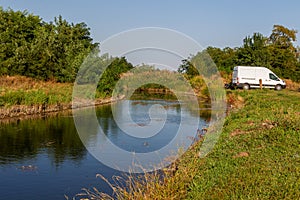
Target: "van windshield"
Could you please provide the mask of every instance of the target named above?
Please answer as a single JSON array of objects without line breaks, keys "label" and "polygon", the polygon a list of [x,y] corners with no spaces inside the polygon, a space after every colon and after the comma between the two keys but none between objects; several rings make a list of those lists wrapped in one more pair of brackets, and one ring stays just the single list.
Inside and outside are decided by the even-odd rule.
[{"label": "van windshield", "polygon": [[269,78],[272,80],[279,81],[279,80],[274,74],[270,73],[269,74]]}]

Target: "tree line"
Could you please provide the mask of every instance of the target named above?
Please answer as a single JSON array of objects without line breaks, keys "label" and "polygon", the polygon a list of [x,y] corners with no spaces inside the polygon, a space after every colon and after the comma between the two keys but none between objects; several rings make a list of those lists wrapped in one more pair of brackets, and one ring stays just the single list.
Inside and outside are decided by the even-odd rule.
[{"label": "tree line", "polygon": [[220,71],[227,73],[231,73],[234,66],[240,65],[253,66],[263,66],[268,68],[275,72],[279,76],[286,79],[290,79],[297,82],[300,82],[300,52],[299,48],[295,47],[292,43],[296,41],[296,36],[297,30],[289,29],[281,25],[274,25],[272,32],[268,37],[263,35],[260,33],[255,33],[251,36],[244,37],[243,43],[242,47],[232,48],[227,47],[223,49],[212,47],[208,47],[206,50],[209,54],[217,66]]},{"label": "tree line", "polygon": [[255,33],[251,36],[244,37],[243,46],[234,48],[227,47],[223,49],[209,46],[205,50],[190,58],[183,60],[182,64],[179,66],[178,71],[187,75],[188,79],[198,75],[198,72],[193,65],[193,60],[194,60],[202,56],[206,53],[208,53],[222,75],[228,75],[232,73],[233,67],[238,65],[255,66],[263,66],[269,68],[282,78],[289,79],[300,83],[300,51],[299,47],[295,47],[292,43],[296,41],[296,36],[297,30],[289,29],[281,25],[274,25],[271,35],[268,38],[260,33]]},{"label": "tree line", "polygon": [[68,22],[60,16],[55,18],[53,22],[46,23],[38,16],[30,14],[26,11],[14,11],[10,9],[6,10],[0,9],[0,65],[0,75],[22,75],[36,78],[44,80],[53,80],[61,82],[69,82],[74,81],[77,71],[83,60],[91,50],[98,47],[98,43],[93,43],[90,34],[89,29],[85,23],[72,24]]},{"label": "tree line", "polygon": [[8,76],[21,75],[47,81],[49,80],[59,82],[74,82],[77,76],[79,69],[86,59],[91,53],[94,58],[87,59],[90,70],[91,71],[79,80],[90,83],[103,72],[98,67],[103,65],[104,60],[110,64],[102,75],[98,85],[98,90],[106,95],[111,93],[114,85],[121,74],[134,67],[124,58],[116,58],[106,57],[104,58],[99,56],[99,44],[94,42],[90,35],[90,30],[85,23],[78,23],[76,24],[68,22],[60,16],[54,18],[54,21],[48,22],[42,21],[41,17],[30,14],[26,11],[14,11],[11,9],[4,10],[0,6],[0,75],[10,75]]},{"label": "tree line", "polygon": [[[103,58],[99,57],[100,48],[98,43],[94,43],[90,34],[90,30],[85,23],[69,23],[60,16],[54,18],[54,21],[49,22],[45,22],[38,16],[30,14],[26,11],[14,11],[10,9],[5,10],[0,7],[0,75],[21,75],[31,77],[42,80],[50,80],[60,82],[74,82],[78,73],[79,68],[83,66],[86,58],[92,51],[99,52],[94,54],[95,58],[89,60],[85,65],[89,66],[94,65],[88,75],[86,74],[79,79],[82,83],[96,80],[97,75],[101,74],[102,70],[97,68],[98,63],[103,64]],[[241,47],[232,48],[228,47],[222,49],[214,47],[207,47],[205,50],[210,56],[216,65],[218,70],[225,74],[230,74],[234,66],[238,65],[261,66],[268,67],[281,77],[300,82],[300,72],[299,49],[292,44],[296,39],[297,30],[289,29],[280,25],[274,25],[271,35],[267,37],[259,33],[255,33],[251,36],[246,36]],[[134,67],[124,58],[105,58],[104,60],[109,60],[110,63],[102,75],[97,89],[107,94],[111,93],[116,82],[122,74]],[[177,70],[190,76],[197,74],[191,63],[194,58],[188,58],[183,61]]]}]

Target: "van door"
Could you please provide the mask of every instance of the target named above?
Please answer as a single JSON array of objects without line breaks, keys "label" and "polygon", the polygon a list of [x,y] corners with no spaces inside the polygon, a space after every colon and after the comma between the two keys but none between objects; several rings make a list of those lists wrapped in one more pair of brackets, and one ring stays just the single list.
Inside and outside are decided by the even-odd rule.
[{"label": "van door", "polygon": [[269,73],[269,78],[268,85],[266,86],[272,87],[277,86],[275,85],[280,84],[280,80],[275,74],[271,73]]},{"label": "van door", "polygon": [[265,87],[265,85],[269,85],[269,70],[265,68],[261,67],[257,67],[256,70],[256,86],[259,87],[260,87],[260,79],[262,82],[263,87]]}]

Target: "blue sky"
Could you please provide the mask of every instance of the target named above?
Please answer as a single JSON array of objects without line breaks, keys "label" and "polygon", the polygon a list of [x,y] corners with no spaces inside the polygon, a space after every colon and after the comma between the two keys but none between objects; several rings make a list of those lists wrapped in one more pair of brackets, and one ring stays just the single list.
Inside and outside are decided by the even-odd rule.
[{"label": "blue sky", "polygon": [[[285,1],[257,0],[246,1],[238,0],[185,0],[187,1],[179,0],[122,0],[95,0],[85,1],[75,0],[71,1],[55,0],[48,1],[20,0],[1,0],[0,5],[5,9],[9,7],[15,10],[27,10],[31,13],[38,15],[45,21],[53,21],[55,16],[61,15],[71,23],[85,22],[91,29],[92,36],[96,42],[101,42],[110,36],[129,29],[144,27],[160,27],[172,29],[186,34],[194,39],[204,47],[213,46],[223,48],[227,46],[232,47],[241,46],[243,38],[256,32],[260,32],[264,35],[269,36],[272,30],[273,24],[280,24],[300,31],[300,0],[294,0]],[[300,41],[300,34],[297,35]],[[300,44],[297,40],[296,45]]]}]

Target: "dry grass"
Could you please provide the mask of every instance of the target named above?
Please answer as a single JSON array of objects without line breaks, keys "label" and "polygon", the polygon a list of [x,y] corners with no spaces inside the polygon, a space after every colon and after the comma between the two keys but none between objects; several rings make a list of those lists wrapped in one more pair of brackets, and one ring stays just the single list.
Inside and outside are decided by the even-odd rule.
[{"label": "dry grass", "polygon": [[238,109],[242,108],[245,102],[244,98],[241,96],[235,93],[233,93],[230,91],[228,91],[227,94],[226,99],[227,97],[227,103],[230,109]]},{"label": "dry grass", "polygon": [[287,89],[295,91],[300,91],[300,83],[297,83],[290,80],[284,80],[286,83]]},{"label": "dry grass", "polygon": [[22,76],[2,76],[0,79],[0,106],[26,105],[38,105],[46,103],[46,104],[67,103],[71,102],[72,97],[73,83],[58,83],[51,81],[41,81],[26,77]]},{"label": "dry grass", "polygon": [[68,90],[72,89],[73,84],[71,83],[59,83],[52,81],[42,81],[27,77],[23,76],[2,76],[1,75],[0,80],[1,95],[8,91],[17,91],[21,90],[26,91],[33,91],[42,90],[46,92],[50,93],[54,90],[59,91],[68,89]]}]

